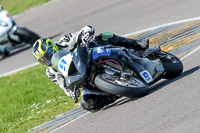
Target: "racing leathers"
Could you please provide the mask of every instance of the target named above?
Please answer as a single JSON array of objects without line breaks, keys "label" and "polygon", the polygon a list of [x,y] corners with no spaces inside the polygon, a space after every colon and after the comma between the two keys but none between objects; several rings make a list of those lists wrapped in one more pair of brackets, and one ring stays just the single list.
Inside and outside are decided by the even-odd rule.
[{"label": "racing leathers", "polygon": [[[58,42],[56,43],[60,50],[61,49],[65,49],[69,51],[72,51],[78,45],[85,45],[88,47],[96,47],[99,45],[108,45],[108,44],[127,47],[128,48],[132,48],[138,50],[144,49],[148,48],[149,44],[149,43],[148,39],[142,40],[136,40],[123,37],[108,32],[104,33],[102,33],[94,37],[94,35],[95,31],[93,27],[89,26],[84,26],[80,31],[72,33],[69,33],[60,38]],[[118,96],[103,95],[99,95],[95,93],[93,93],[92,87],[86,87],[88,88],[83,88],[82,93],[81,101],[81,105],[83,109],[91,111],[92,110],[97,110],[109,104],[114,102],[118,97]],[[65,87],[65,80],[61,73],[50,67],[48,67],[46,71],[47,76],[54,82],[62,88],[66,95],[74,99],[75,94],[76,92],[76,96],[80,96],[80,90],[74,92]]]}]

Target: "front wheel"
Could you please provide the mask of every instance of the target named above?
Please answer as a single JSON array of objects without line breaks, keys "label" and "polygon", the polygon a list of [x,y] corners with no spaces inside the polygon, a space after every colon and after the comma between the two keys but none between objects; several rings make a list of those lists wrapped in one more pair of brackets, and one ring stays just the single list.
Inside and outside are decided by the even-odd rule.
[{"label": "front wheel", "polygon": [[112,75],[104,73],[101,73],[96,76],[94,81],[96,86],[103,91],[108,93],[111,94],[123,96],[132,97],[139,97],[143,96],[147,94],[149,89],[148,85],[143,81],[139,79],[134,77],[124,78],[117,76]]}]

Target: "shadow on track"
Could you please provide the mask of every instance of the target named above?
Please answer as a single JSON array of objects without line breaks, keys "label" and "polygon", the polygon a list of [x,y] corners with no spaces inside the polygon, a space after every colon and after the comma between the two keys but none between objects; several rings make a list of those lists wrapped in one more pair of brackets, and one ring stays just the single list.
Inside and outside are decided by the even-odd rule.
[{"label": "shadow on track", "polygon": [[183,72],[181,75],[173,79],[166,79],[156,84],[151,86],[150,89],[149,93],[147,94],[150,94],[158,90],[167,85],[177,81],[178,80],[179,80],[191,74],[200,69],[200,66],[197,66],[195,67]]},{"label": "shadow on track", "polygon": [[[147,95],[151,94],[157,91],[163,87],[168,85],[189,75],[195,72],[200,69],[200,66],[197,66],[195,67],[183,72],[181,75],[173,79],[165,79],[162,81],[158,83],[151,86],[150,85],[150,90],[148,94]],[[117,106],[127,103],[131,101],[134,101],[139,99],[143,97],[135,98],[121,97],[123,98],[118,99],[116,102],[109,105],[103,108],[102,110],[106,110],[115,106]]]},{"label": "shadow on track", "polygon": [[[28,45],[26,45],[22,47],[17,48],[11,51],[10,54],[7,55],[3,57],[0,61],[4,59],[6,59],[17,54],[21,52],[29,49],[32,48],[32,45],[26,44]],[[53,39],[63,34],[64,33],[58,33],[49,37],[47,38]]]},{"label": "shadow on track", "polygon": [[[136,98],[133,98],[123,97],[119,99],[115,102],[103,108],[102,110],[106,110],[115,106],[118,106],[126,103],[132,101],[136,99]],[[138,99],[139,98],[137,98],[137,99]]]}]

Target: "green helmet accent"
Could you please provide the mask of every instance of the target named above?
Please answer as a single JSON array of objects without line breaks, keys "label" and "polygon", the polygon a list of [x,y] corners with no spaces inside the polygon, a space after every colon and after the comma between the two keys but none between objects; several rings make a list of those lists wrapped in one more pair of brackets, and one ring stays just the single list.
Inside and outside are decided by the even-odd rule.
[{"label": "green helmet accent", "polygon": [[59,50],[57,46],[57,45],[54,44],[54,42],[47,38],[43,38],[39,39],[34,43],[32,51],[33,55],[39,63],[43,64],[44,65],[51,66],[51,58],[55,52],[57,52]]},{"label": "green helmet accent", "polygon": [[109,32],[106,32],[102,34],[102,38],[100,38],[104,41],[109,41],[109,39],[113,38],[114,34]]}]

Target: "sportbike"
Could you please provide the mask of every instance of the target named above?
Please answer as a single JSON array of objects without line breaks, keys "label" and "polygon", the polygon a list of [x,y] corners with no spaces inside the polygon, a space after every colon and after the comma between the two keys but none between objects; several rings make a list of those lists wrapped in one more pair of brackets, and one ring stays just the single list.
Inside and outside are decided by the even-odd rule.
[{"label": "sportbike", "polygon": [[[75,90],[82,87],[86,88],[90,88],[89,91],[97,95],[114,95],[130,97],[139,97],[143,96],[147,94],[149,90],[149,86],[153,84],[162,78],[167,79],[171,79],[176,77],[180,75],[183,70],[183,66],[181,60],[175,56],[167,52],[162,51],[160,48],[149,48],[145,50],[137,51],[123,47],[108,45],[104,46],[96,47],[92,48],[88,48],[84,46],[77,46],[73,51],[69,52],[65,50],[61,50],[55,53],[51,61],[54,67],[55,68],[64,75],[67,87],[72,90]],[[75,101],[77,102],[77,98]]]}]

